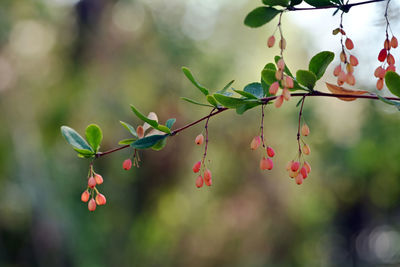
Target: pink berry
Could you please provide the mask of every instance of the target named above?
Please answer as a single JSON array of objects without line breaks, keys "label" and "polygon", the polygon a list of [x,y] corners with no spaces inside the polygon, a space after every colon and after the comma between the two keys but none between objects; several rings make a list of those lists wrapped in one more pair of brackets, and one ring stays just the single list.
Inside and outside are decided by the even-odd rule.
[{"label": "pink berry", "polygon": [[252,150],[256,150],[260,145],[261,144],[261,140],[260,136],[255,136],[252,140],[250,146],[250,147]]},{"label": "pink berry", "polygon": [[393,55],[392,54],[388,54],[387,59],[387,63],[390,65],[394,65],[395,63],[395,59]]},{"label": "pink berry", "polygon": [[208,179],[210,180],[204,180],[204,182],[207,186],[211,186],[212,184],[212,179]]},{"label": "pink berry", "polygon": [[303,179],[306,179],[308,177],[308,173],[306,168],[305,167],[304,165],[300,170],[301,176],[302,174]]},{"label": "pink berry", "polygon": [[285,63],[283,59],[282,58],[280,59],[279,60],[277,63],[277,66],[279,70],[283,70],[285,66]]},{"label": "pink berry", "polygon": [[211,171],[207,169],[204,171],[204,180],[207,181],[211,180],[212,176]]},{"label": "pink berry", "polygon": [[199,175],[196,180],[196,186],[197,188],[201,188],[203,185],[203,179],[201,175]]},{"label": "pink berry", "polygon": [[396,37],[394,35],[391,39],[391,43],[390,41],[391,45],[392,48],[397,48],[398,46],[398,41]]},{"label": "pink berry", "polygon": [[303,182],[303,177],[301,173],[298,173],[295,179],[296,183],[296,184],[301,185]]},{"label": "pink berry", "polygon": [[144,130],[143,126],[139,125],[136,130],[136,131],[138,138],[143,138],[144,136]]},{"label": "pink berry", "polygon": [[383,83],[383,79],[379,78],[381,79],[378,79],[376,86],[376,87],[378,90],[382,90],[384,84]]},{"label": "pink berry", "polygon": [[305,122],[302,126],[301,130],[301,134],[304,136],[308,136],[310,134],[310,130],[307,124]]},{"label": "pink berry", "polygon": [[284,100],[289,101],[290,99],[291,94],[289,90],[286,88],[284,88],[282,93]]},{"label": "pink berry", "polygon": [[86,202],[89,200],[90,195],[88,191],[86,190],[82,193],[81,197],[81,201]]},{"label": "pink berry", "polygon": [[350,38],[346,38],[345,43],[345,45],[348,50],[352,50],[354,47],[354,45],[351,39]]},{"label": "pink berry", "polygon": [[198,146],[199,145],[203,144],[204,140],[204,136],[201,134],[200,134],[195,138],[195,142]]},{"label": "pink berry", "polygon": [[275,100],[274,104],[276,108],[278,108],[282,106],[284,98],[283,95],[281,95]]},{"label": "pink berry", "polygon": [[309,163],[305,161],[303,165],[307,171],[307,173],[310,173],[311,171],[311,167]]},{"label": "pink berry", "polygon": [[293,80],[290,76],[286,76],[285,81],[286,79],[286,87],[289,88],[293,88],[294,86],[294,84]]},{"label": "pink berry", "polygon": [[269,93],[272,95],[274,95],[278,92],[279,88],[279,83],[277,82],[275,82],[271,84],[269,88]]},{"label": "pink berry", "polygon": [[275,38],[273,35],[269,37],[268,40],[267,44],[269,48],[273,47],[275,43]]},{"label": "pink berry", "polygon": [[334,71],[334,75],[335,77],[339,76],[340,72],[342,71],[341,66],[342,65],[337,65],[339,66],[335,67]]},{"label": "pink berry", "polygon": [[93,198],[89,201],[88,206],[89,211],[94,211],[96,208],[96,202]]},{"label": "pink berry", "polygon": [[90,188],[94,188],[96,185],[97,184],[95,178],[91,176],[88,180],[88,185]]},{"label": "pink berry", "polygon": [[350,64],[353,66],[357,66],[359,64],[358,60],[355,56],[351,55],[350,56]]},{"label": "pink berry", "polygon": [[105,205],[106,203],[106,199],[104,195],[100,193],[98,195],[97,193],[96,200],[97,205]]},{"label": "pink berry", "polygon": [[269,158],[267,158],[263,157],[260,161],[260,169],[263,170],[271,170],[273,167],[273,163],[271,159]]},{"label": "pink berry", "polygon": [[310,153],[310,147],[306,144],[305,143],[302,149],[302,150],[305,155],[309,155]]},{"label": "pink berry", "polygon": [[298,171],[299,167],[300,167],[300,163],[297,161],[296,161],[292,163],[291,166],[291,170],[294,172]]}]

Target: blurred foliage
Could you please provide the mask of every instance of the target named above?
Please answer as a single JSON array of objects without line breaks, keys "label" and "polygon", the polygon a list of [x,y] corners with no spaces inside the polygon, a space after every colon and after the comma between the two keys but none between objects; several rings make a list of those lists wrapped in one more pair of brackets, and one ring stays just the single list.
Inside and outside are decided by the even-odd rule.
[{"label": "blurred foliage", "polygon": [[[268,108],[265,117],[267,142],[277,151],[274,170],[265,174],[258,170],[259,154],[248,149],[252,137],[258,133],[260,110],[256,108],[239,117],[231,110],[210,120],[209,166],[213,173],[213,187],[199,190],[194,186],[196,176],[191,171],[192,164],[202,156],[202,150],[194,145],[194,137],[203,130],[201,124],[171,138],[163,152],[146,151],[142,155],[141,167],[127,172],[121,169],[130,152],[124,151],[96,160],[95,169],[106,180],[101,187],[108,204],[91,213],[79,198],[85,187],[89,161],[79,159],[60,134],[60,125],[70,125],[82,133],[89,123],[101,125],[104,136],[101,151],[115,147],[119,140],[129,137],[118,120],[140,125],[128,106],[132,103],[145,113],[155,110],[163,123],[170,117],[177,117],[176,128],[208,113],[208,109],[179,100],[179,95],[199,99],[200,95],[181,73],[181,66],[188,66],[208,88],[221,88],[234,77],[236,90],[259,79],[261,69],[278,51],[265,49],[266,32],[250,30],[242,25],[243,17],[255,6],[249,1],[180,1],[144,0],[140,1],[60,0],[17,1],[2,0],[0,4],[0,113],[0,238],[0,266],[357,266],[397,265],[400,261],[400,171],[399,114],[381,103],[360,100],[347,104],[335,99],[307,99],[304,115],[311,130],[310,141],[312,173],[302,186],[297,186],[286,174],[284,166],[296,154],[297,100],[292,100],[280,109]],[[304,33],[284,18],[290,66],[306,66],[309,59],[305,48],[291,40],[306,38]],[[268,26],[263,29],[272,32],[274,27]]]}]

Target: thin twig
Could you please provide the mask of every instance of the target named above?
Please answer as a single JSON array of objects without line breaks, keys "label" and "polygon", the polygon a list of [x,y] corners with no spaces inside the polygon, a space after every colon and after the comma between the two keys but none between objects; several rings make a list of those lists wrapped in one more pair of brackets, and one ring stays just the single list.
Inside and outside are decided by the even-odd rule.
[{"label": "thin twig", "polygon": [[333,5],[317,7],[304,8],[288,7],[287,8],[288,11],[299,11],[316,10],[325,9],[338,8],[348,10],[352,7],[360,5],[369,4],[377,2],[382,2],[387,0],[369,0],[371,1],[367,1],[349,4],[339,5]]}]

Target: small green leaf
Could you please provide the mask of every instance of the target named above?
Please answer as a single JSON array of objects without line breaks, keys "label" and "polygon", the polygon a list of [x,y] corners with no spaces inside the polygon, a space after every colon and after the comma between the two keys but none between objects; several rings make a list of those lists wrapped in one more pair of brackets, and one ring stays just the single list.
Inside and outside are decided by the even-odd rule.
[{"label": "small green leaf", "polygon": [[168,134],[171,133],[170,128],[166,127],[168,126],[163,125],[159,125],[155,128],[158,130],[164,132]]},{"label": "small green leaf", "polygon": [[61,129],[62,134],[68,143],[74,147],[74,148],[84,150],[88,150],[94,152],[93,150],[86,141],[86,140],[81,137],[75,130],[67,126],[62,126]]},{"label": "small green leaf", "polygon": [[77,152],[80,153],[78,154],[86,158],[90,158],[94,156],[95,154],[96,153],[90,150],[84,149],[79,149],[74,147],[73,149]]},{"label": "small green leaf", "polygon": [[265,69],[267,69],[275,71],[277,70],[276,65],[272,63],[267,63],[264,68]]},{"label": "small green leaf", "polygon": [[166,128],[167,126],[170,130],[171,129],[173,125],[176,121],[176,119],[175,118],[171,118],[167,120],[166,123]]},{"label": "small green leaf", "polygon": [[400,112],[400,102],[398,102],[391,100],[385,98],[378,95],[377,96],[379,99],[380,100],[385,103],[390,105],[394,105]]},{"label": "small green leaf", "polygon": [[317,80],[317,79],[316,75],[312,72],[307,70],[298,70],[296,73],[296,80],[302,85],[312,90],[314,87]]},{"label": "small green leaf", "polygon": [[246,17],[244,21],[244,24],[248,26],[253,28],[262,26],[263,25],[272,20],[275,16],[281,12],[281,11],[271,7],[258,7],[250,12]]},{"label": "small green leaf", "polygon": [[[287,66],[286,61],[285,63],[284,72],[291,77],[294,78],[294,77],[291,72]],[[276,63],[282,58],[279,56],[275,56],[274,59],[275,63]]]},{"label": "small green leaf", "polygon": [[119,141],[118,144],[121,145],[129,145],[137,140],[137,138],[131,138],[127,139],[124,139]]},{"label": "small green leaf", "polygon": [[318,81],[324,74],[327,68],[334,58],[334,53],[329,51],[324,51],[315,55],[310,61],[309,66],[309,70],[314,73],[317,77]]},{"label": "small green leaf", "polygon": [[303,0],[307,3],[312,6],[316,7],[329,6],[333,6],[333,5],[330,0]]},{"label": "small green leaf", "polygon": [[97,152],[100,146],[100,144],[102,140],[102,132],[100,128],[95,124],[90,124],[86,129],[86,139],[95,152]]},{"label": "small green leaf", "polygon": [[396,95],[396,96],[400,97],[400,75],[392,71],[387,71],[385,77],[385,81],[386,85],[392,94]]},{"label": "small green leaf", "polygon": [[244,97],[250,99],[257,99],[257,97],[252,94],[248,92],[237,90],[234,89],[232,90]]},{"label": "small green leaf", "polygon": [[257,98],[262,98],[264,93],[263,90],[261,83],[254,82],[249,84],[244,87],[243,91],[247,92],[251,94]]},{"label": "small green leaf", "polygon": [[261,103],[253,101],[252,102],[248,101],[246,101],[246,103],[241,105],[236,108],[236,113],[240,115],[244,113],[246,111],[255,107],[259,105],[261,105]]},{"label": "small green leaf", "polygon": [[131,108],[134,113],[137,117],[143,121],[148,123],[148,124],[154,128],[157,128],[158,126],[158,122],[154,120],[152,120],[148,118],[137,110],[132,104],[131,107]]},{"label": "small green leaf", "polygon": [[262,0],[263,4],[270,6],[274,6],[278,5],[280,6],[287,7],[289,4],[289,0]]},{"label": "small green leaf", "polygon": [[131,125],[125,122],[121,121],[120,120],[121,125],[130,132],[133,136],[137,138],[137,134],[135,128]]},{"label": "small green leaf", "polygon": [[277,81],[276,77],[275,76],[276,71],[269,69],[264,69],[261,74],[262,79],[269,85],[270,85],[276,81]]},{"label": "small green leaf", "polygon": [[245,99],[241,99],[227,96],[220,94],[214,94],[215,99],[225,107],[230,108],[235,108],[245,103]]},{"label": "small green leaf", "polygon": [[157,143],[151,147],[153,150],[158,151],[162,150],[166,145],[167,141],[167,139],[165,138],[160,140]]},{"label": "small green leaf", "polygon": [[204,104],[191,99],[185,97],[181,97],[181,99],[193,104],[202,106],[211,107],[215,107],[213,106],[208,104]]},{"label": "small green leaf", "polygon": [[139,139],[133,143],[132,142],[131,147],[138,149],[145,149],[149,148],[153,146],[159,141],[167,137],[169,135],[153,135],[151,136],[150,136]]},{"label": "small green leaf", "polygon": [[182,67],[182,70],[186,77],[200,90],[203,94],[207,96],[209,93],[208,89],[203,86],[197,82],[189,69],[185,67]]},{"label": "small green leaf", "polygon": [[268,84],[261,78],[261,81],[260,82],[262,86],[264,94],[264,96],[271,96],[270,92],[269,94],[269,89],[270,85]]},{"label": "small green leaf", "polygon": [[218,103],[217,102],[213,96],[214,95],[208,95],[206,98],[209,103],[215,107],[218,107]]},{"label": "small green leaf", "polygon": [[291,6],[299,5],[303,0],[291,0],[290,5]]},{"label": "small green leaf", "polygon": [[222,94],[226,92],[234,82],[236,80],[233,80],[231,81],[227,84],[225,85],[223,89],[218,91],[218,93],[221,93]]}]

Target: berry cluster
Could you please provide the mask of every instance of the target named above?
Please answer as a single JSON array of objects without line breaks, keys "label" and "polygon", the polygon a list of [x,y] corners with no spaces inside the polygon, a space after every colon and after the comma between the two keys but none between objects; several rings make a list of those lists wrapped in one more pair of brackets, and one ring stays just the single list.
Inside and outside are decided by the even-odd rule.
[{"label": "berry cluster", "polygon": [[250,148],[251,150],[255,150],[257,149],[262,145],[264,153],[260,161],[260,169],[263,170],[272,170],[273,166],[272,156],[273,158],[275,154],[275,153],[274,149],[272,147],[268,146],[265,148],[265,144],[261,137],[259,136],[255,136],[252,140],[250,144]]},{"label": "berry cluster", "polygon": [[[342,28],[338,28],[332,31],[334,35],[341,33],[341,40],[342,50],[340,54],[340,59],[341,61],[339,65],[335,68],[333,73],[336,78],[337,76],[337,85],[341,86],[346,83],[352,86],[355,85],[356,81],[354,75],[353,76],[354,69],[358,64],[358,58],[348,52],[354,48],[354,44],[352,40],[348,38],[345,32]],[[343,46],[343,38],[345,38],[345,42]],[[346,49],[348,50],[346,54]]]},{"label": "berry cluster", "polygon": [[[202,187],[204,183],[208,186],[212,186],[212,175],[210,170],[205,167],[205,161],[206,151],[202,160],[195,163],[192,169],[194,173],[199,173],[198,177],[196,179],[195,183],[197,188],[201,188]],[[195,144],[199,146],[203,144],[204,140],[204,136],[200,133],[195,139]],[[203,175],[200,174],[203,173]]]},{"label": "berry cluster", "polygon": [[375,77],[378,78],[376,85],[377,90],[382,90],[384,83],[384,78],[387,71],[391,71],[395,72],[396,70],[395,64],[395,60],[393,56],[390,52],[391,47],[392,48],[397,48],[398,46],[398,41],[396,37],[394,36],[389,40],[388,34],[387,37],[384,42],[384,48],[379,52],[378,59],[381,63],[382,62],[381,66],[377,67],[374,73]]},{"label": "berry cluster", "polygon": [[284,101],[284,100],[289,101],[290,99],[291,94],[289,90],[289,89],[294,87],[294,83],[292,78],[291,77],[284,74],[285,63],[282,57],[277,63],[277,68],[278,68],[275,73],[275,77],[277,80],[270,85],[269,89],[269,93],[272,95],[276,95],[280,87],[281,89],[282,87],[282,95],[278,96],[274,104],[276,108],[277,108],[281,107]]},{"label": "berry cluster", "polygon": [[[88,184],[87,188],[81,195],[81,200],[84,202],[88,202],[88,207],[89,211],[93,211],[96,209],[97,205],[105,205],[106,203],[106,199],[104,195],[100,193],[98,189],[97,190],[96,185],[99,185],[103,183],[103,179],[101,175],[94,172],[93,167],[93,165],[90,165],[89,173],[88,178]],[[94,197],[95,193],[97,195]]]},{"label": "berry cluster", "polygon": [[[310,148],[298,135],[299,141],[303,142],[303,146],[304,147],[300,148],[300,142],[299,145],[299,153],[298,160],[293,160],[287,163],[286,170],[288,171],[290,179],[291,178],[295,178],[295,182],[299,185],[303,184],[303,180],[307,178],[309,173],[311,172],[311,167],[309,163],[305,161],[302,157],[302,154],[309,155],[311,151],[310,152]],[[308,125],[304,123],[301,128],[301,135],[304,136],[308,136],[310,132]]]}]

